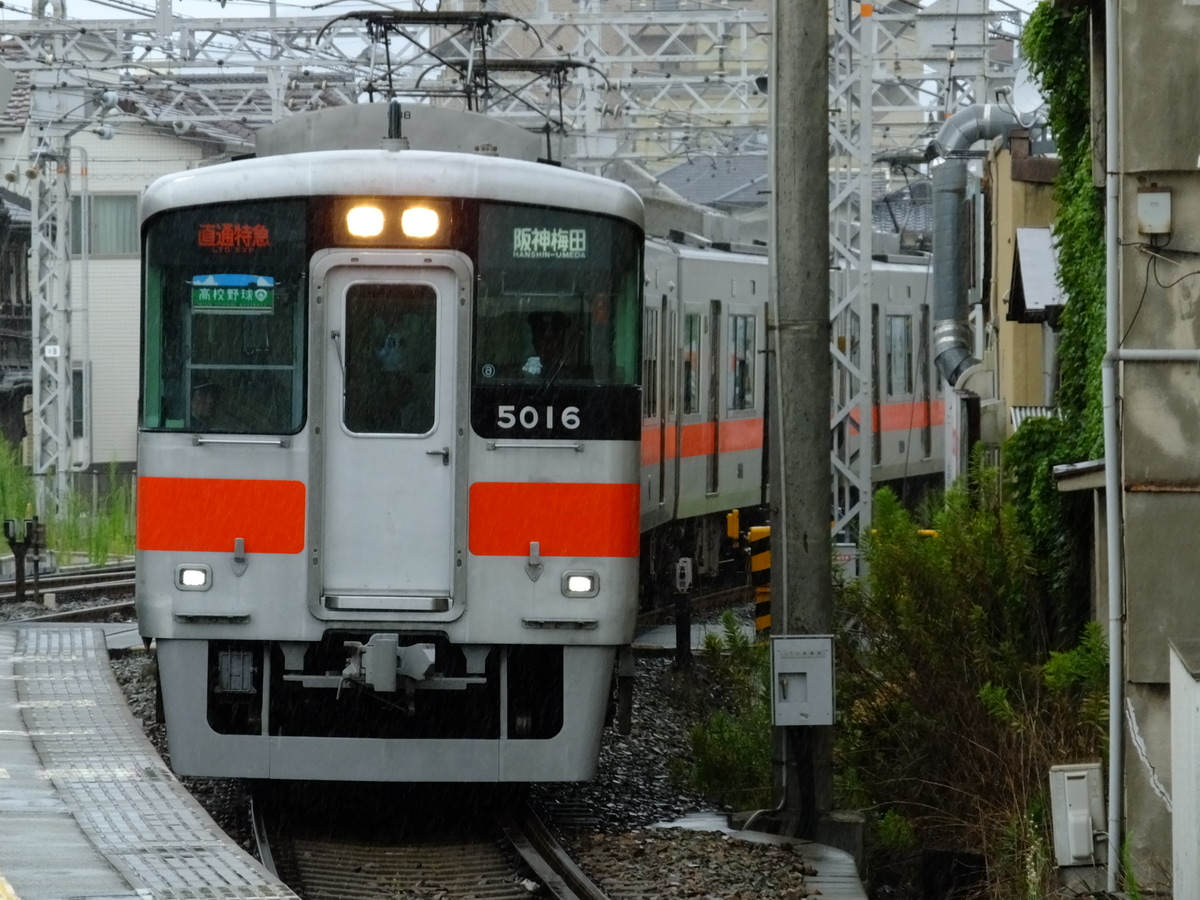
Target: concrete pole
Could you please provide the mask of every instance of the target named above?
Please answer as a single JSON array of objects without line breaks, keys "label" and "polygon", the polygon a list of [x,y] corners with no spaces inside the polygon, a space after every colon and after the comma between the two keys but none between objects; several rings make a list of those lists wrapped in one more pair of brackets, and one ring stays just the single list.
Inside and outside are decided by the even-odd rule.
[{"label": "concrete pole", "polygon": [[[830,418],[832,383],[830,350],[828,36],[828,0],[776,0],[773,4],[773,46],[770,83],[772,188],[771,293],[774,373],[771,436],[772,573],[774,581],[772,619],[779,634],[828,634],[832,631]],[[820,819],[832,809],[832,727],[780,728],[775,745],[783,752],[783,801],[795,835],[814,838]]]}]

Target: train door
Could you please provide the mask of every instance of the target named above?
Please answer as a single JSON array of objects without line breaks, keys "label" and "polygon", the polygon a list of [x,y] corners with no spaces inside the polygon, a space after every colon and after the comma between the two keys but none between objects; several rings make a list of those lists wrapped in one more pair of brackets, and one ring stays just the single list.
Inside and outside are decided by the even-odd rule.
[{"label": "train door", "polygon": [[324,601],[327,608],[439,612],[451,606],[455,531],[454,476],[455,470],[457,315],[470,281],[466,266],[450,255],[391,253],[376,256],[360,253],[331,257],[317,269],[328,305],[325,340],[323,554]]}]

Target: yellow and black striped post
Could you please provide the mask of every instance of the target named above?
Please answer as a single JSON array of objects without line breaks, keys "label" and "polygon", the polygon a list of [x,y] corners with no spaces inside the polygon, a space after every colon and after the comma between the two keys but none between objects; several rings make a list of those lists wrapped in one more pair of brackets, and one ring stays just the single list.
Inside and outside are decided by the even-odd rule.
[{"label": "yellow and black striped post", "polygon": [[764,632],[771,628],[771,573],[770,526],[756,526],[749,529],[748,536],[751,553],[751,581],[755,595],[755,610],[756,634],[760,640],[764,638]]}]

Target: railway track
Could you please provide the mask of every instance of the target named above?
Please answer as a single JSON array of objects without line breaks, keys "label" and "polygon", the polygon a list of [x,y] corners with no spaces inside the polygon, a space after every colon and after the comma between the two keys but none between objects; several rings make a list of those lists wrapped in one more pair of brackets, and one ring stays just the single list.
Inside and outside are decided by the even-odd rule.
[{"label": "railway track", "polygon": [[[84,568],[50,574],[39,575],[36,579],[31,575],[27,575],[24,582],[24,599],[29,600],[51,593],[61,599],[81,599],[100,593],[132,596],[135,583],[135,566],[130,564]],[[15,581],[0,582],[0,604],[17,600]],[[46,621],[63,621],[68,620],[61,618]]]},{"label": "railway track", "polygon": [[[735,586],[695,592],[682,596],[686,598],[690,615],[694,618],[701,615],[751,602],[754,596],[754,588],[748,584],[740,584]],[[637,622],[639,627],[657,627],[674,621],[677,607],[676,602],[669,602],[652,610],[639,614]]]},{"label": "railway track", "polygon": [[[538,886],[525,874],[529,872],[559,900],[607,900],[607,896],[588,879],[527,804],[492,800],[481,805],[462,795],[449,802],[425,788],[417,790],[378,786],[370,800],[353,797],[354,787],[339,789],[320,784],[298,806],[294,792],[285,797],[271,786],[260,786],[252,798],[252,828],[261,861],[304,899],[374,900],[378,898],[435,897],[444,900],[521,900]],[[313,793],[324,796],[313,805]]]}]

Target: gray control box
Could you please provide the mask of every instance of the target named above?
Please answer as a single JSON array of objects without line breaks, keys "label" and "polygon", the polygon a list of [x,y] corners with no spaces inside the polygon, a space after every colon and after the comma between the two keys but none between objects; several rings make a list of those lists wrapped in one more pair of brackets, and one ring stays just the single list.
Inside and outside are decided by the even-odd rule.
[{"label": "gray control box", "polygon": [[771,637],[771,656],[772,710],[773,724],[777,726],[832,725],[834,709],[833,638],[829,635],[785,636]]},{"label": "gray control box", "polygon": [[1054,845],[1057,865],[1061,866],[1093,866],[1097,860],[1096,837],[1105,831],[1105,811],[1100,762],[1052,766],[1050,770],[1050,792]]}]

